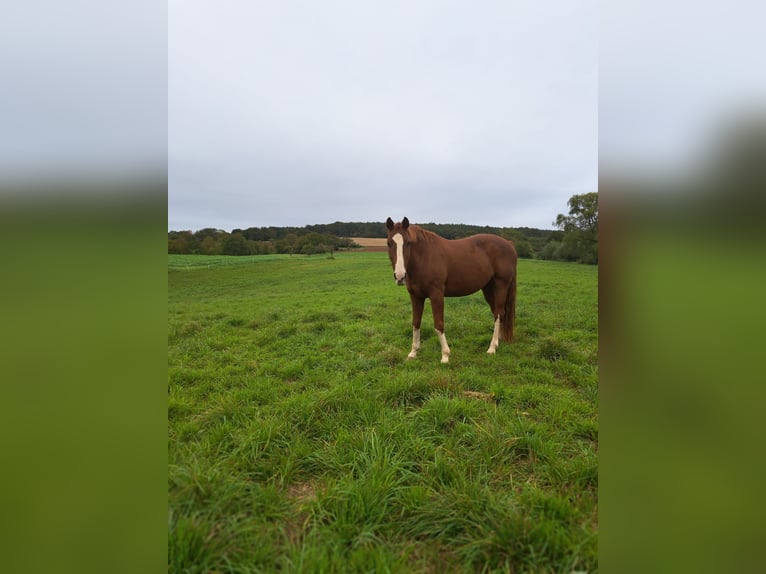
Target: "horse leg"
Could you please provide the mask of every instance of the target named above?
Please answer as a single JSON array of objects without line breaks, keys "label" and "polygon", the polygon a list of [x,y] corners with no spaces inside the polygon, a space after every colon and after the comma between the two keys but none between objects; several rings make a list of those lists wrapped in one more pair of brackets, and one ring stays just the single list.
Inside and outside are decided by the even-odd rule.
[{"label": "horse leg", "polygon": [[492,311],[494,319],[494,327],[492,339],[487,354],[495,354],[499,344],[500,337],[502,330],[502,322],[506,297],[510,286],[508,282],[495,279],[483,288],[484,295]]},{"label": "horse leg", "polygon": [[439,293],[430,297],[434,321],[434,326],[438,336],[441,347],[442,356],[441,361],[443,363],[448,363],[449,361],[450,350],[444,332],[444,297],[443,293]]},{"label": "horse leg", "polygon": [[494,280],[492,280],[482,289],[485,299],[489,305],[493,315],[494,321],[494,330],[490,345],[487,351],[488,354],[495,354],[496,351],[499,344],[500,326],[500,312],[497,308]]},{"label": "horse leg", "polygon": [[416,297],[411,294],[412,312],[412,321],[413,329],[412,348],[407,358],[411,360],[415,358],[420,347],[420,331],[422,316],[424,308],[425,299]]},{"label": "horse leg", "polygon": [[495,318],[493,334],[491,342],[489,347],[487,351],[488,354],[495,354],[499,343],[499,338],[501,327],[501,320],[499,316]]}]

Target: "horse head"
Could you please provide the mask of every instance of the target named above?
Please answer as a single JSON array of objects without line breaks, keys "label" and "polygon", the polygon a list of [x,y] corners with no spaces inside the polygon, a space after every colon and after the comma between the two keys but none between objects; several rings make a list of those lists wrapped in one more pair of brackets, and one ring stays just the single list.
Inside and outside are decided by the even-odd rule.
[{"label": "horse head", "polygon": [[411,244],[414,238],[410,231],[410,224],[408,218],[405,216],[401,222],[396,223],[389,217],[386,222],[388,233],[387,240],[388,252],[394,272],[394,279],[398,285],[403,285],[407,276],[407,263],[409,260],[411,248]]}]

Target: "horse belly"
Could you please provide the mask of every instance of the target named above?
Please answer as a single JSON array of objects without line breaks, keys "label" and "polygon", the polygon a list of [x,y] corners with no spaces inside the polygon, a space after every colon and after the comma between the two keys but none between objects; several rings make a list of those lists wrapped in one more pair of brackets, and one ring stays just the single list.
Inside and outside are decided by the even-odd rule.
[{"label": "horse belly", "polygon": [[469,286],[462,285],[452,286],[452,287],[448,285],[445,291],[445,297],[461,297],[473,294],[480,290],[485,284],[474,288],[473,284]]},{"label": "horse belly", "polygon": [[445,284],[445,296],[450,297],[460,297],[472,294],[480,290],[491,280],[492,276],[491,268],[481,265],[473,265],[456,272],[450,273]]}]

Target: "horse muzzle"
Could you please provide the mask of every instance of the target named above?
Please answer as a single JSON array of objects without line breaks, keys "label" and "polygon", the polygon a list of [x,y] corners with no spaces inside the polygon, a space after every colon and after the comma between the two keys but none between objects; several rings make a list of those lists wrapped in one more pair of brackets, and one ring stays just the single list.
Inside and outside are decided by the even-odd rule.
[{"label": "horse muzzle", "polygon": [[406,273],[400,278],[396,277],[396,274],[394,274],[394,278],[397,284],[397,285],[401,286],[405,284],[405,280],[407,276]]}]

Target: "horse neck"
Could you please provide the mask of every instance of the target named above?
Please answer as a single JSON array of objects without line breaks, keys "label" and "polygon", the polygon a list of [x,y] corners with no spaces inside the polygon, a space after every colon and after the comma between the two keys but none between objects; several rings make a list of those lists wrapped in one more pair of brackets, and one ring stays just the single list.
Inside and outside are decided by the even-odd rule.
[{"label": "horse neck", "polygon": [[418,226],[414,229],[416,240],[412,244],[410,254],[410,260],[408,266],[412,268],[413,271],[417,271],[426,255],[426,252],[433,247],[434,239],[438,236]]}]

